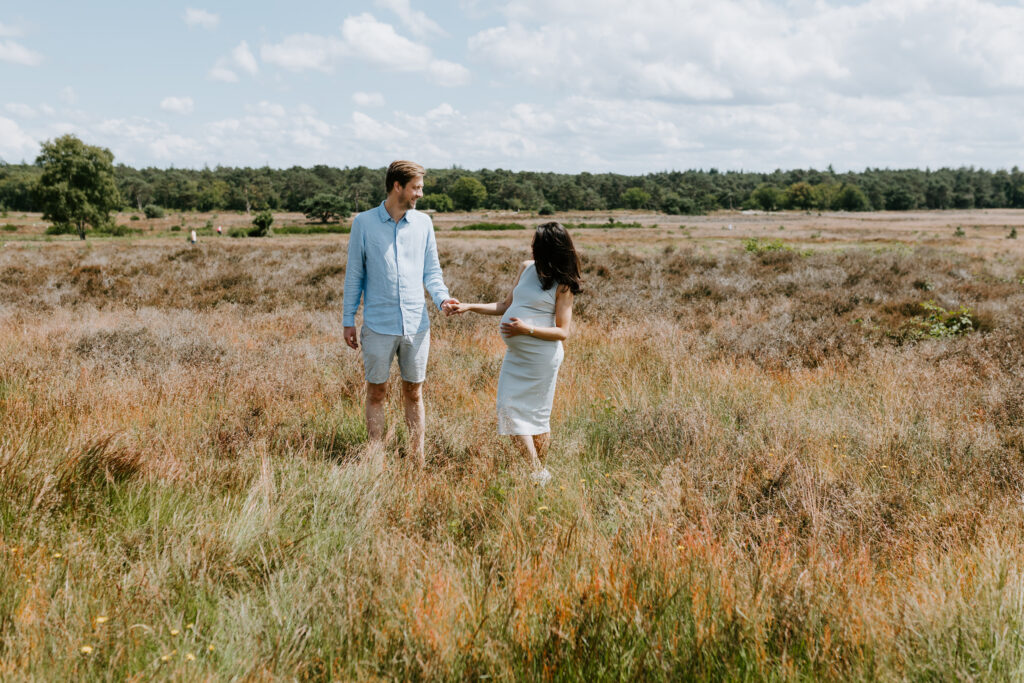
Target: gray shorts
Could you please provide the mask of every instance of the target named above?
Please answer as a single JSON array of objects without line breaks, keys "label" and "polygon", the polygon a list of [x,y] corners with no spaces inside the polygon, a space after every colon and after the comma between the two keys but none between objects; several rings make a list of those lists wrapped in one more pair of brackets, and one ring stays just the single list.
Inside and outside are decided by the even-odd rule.
[{"label": "gray shorts", "polygon": [[429,329],[413,335],[397,335],[379,334],[363,324],[361,331],[361,340],[366,382],[373,384],[383,384],[388,381],[393,360],[397,354],[401,377],[404,381],[412,383],[422,383],[425,379],[430,342]]}]

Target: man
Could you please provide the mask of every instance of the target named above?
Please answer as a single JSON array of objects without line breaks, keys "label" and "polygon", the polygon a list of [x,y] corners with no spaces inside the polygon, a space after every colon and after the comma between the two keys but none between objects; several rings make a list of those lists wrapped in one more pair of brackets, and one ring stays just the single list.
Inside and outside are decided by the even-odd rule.
[{"label": "man", "polygon": [[366,386],[365,414],[370,441],[380,442],[384,432],[384,404],[391,365],[397,355],[402,381],[402,395],[411,448],[420,465],[424,464],[424,411],[422,392],[429,348],[429,319],[423,296],[424,286],[437,307],[448,315],[458,300],[451,298],[443,281],[432,222],[429,216],[415,210],[416,201],[423,196],[424,167],[409,161],[395,161],[388,168],[385,180],[388,196],[378,207],[358,214],[353,221],[350,237],[343,300],[344,340],[352,349],[360,347],[354,318],[362,297],[364,308],[361,335]]}]

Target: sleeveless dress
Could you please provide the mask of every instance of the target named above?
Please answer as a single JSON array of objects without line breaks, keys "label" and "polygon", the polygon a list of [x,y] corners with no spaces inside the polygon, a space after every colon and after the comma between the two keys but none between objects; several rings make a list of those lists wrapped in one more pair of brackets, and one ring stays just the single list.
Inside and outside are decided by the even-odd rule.
[{"label": "sleeveless dress", "polygon": [[[497,402],[498,432],[502,435],[535,435],[550,432],[550,416],[558,371],[564,355],[562,342],[541,340],[527,334],[503,338],[507,346],[498,381]],[[501,319],[503,323],[515,317],[534,327],[550,327],[554,325],[557,284],[548,290],[543,290],[533,261],[523,271],[513,291],[513,301]]]}]

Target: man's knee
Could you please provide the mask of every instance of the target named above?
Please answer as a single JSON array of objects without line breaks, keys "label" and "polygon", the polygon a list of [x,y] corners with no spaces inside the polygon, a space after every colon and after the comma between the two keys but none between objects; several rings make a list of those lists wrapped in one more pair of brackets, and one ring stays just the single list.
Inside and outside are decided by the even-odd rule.
[{"label": "man's knee", "polygon": [[367,382],[366,386],[367,396],[367,400],[372,404],[380,404],[385,401],[387,392],[387,383],[375,384]]},{"label": "man's knee", "polygon": [[422,383],[412,383],[403,381],[402,386],[403,398],[408,401],[415,403],[422,401]]}]

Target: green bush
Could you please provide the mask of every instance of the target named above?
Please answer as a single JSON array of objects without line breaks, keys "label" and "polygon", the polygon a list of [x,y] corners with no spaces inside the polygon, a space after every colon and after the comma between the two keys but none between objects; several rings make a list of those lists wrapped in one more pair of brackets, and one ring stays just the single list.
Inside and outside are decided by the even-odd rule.
[{"label": "green bush", "polygon": [[181,225],[174,225],[169,228],[173,232],[179,232],[183,229]]},{"label": "green bush", "polygon": [[130,218],[131,221],[136,221],[140,220],[140,216],[136,215],[138,214],[132,214]]},{"label": "green bush", "polygon": [[1017,228],[1013,227],[1007,237],[1009,239],[1017,239]]},{"label": "green bush", "polygon": [[163,218],[165,215],[164,209],[154,204],[149,204],[144,207],[143,211],[147,219],[156,219]]},{"label": "green bush", "polygon": [[627,223],[616,221],[610,218],[607,223],[567,223],[563,224],[566,229],[602,229],[625,228],[641,228],[646,227],[637,221]]},{"label": "green bush", "polygon": [[268,209],[260,212],[254,217],[252,222],[253,226],[248,232],[248,236],[253,237],[262,237],[270,235],[270,229],[274,219],[272,214]]},{"label": "green bush", "polygon": [[14,232],[18,230],[18,226],[13,224],[8,223],[3,226],[3,230],[7,232]]},{"label": "green bush", "polygon": [[547,216],[554,215],[555,211],[554,207],[550,204],[545,204],[539,209],[538,214],[542,216]]},{"label": "green bush", "polygon": [[328,224],[326,225],[294,225],[280,226],[274,229],[274,233],[280,235],[309,234],[348,234],[351,230],[351,226],[340,224]]}]

